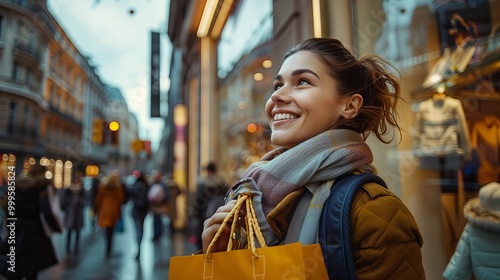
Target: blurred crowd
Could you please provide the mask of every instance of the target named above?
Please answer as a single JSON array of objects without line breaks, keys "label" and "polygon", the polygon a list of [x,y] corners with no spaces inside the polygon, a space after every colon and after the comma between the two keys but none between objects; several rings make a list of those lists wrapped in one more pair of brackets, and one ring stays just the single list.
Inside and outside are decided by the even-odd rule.
[{"label": "blurred crowd", "polygon": [[[6,180],[0,180],[0,253],[0,274],[10,279],[37,279],[38,273],[58,263],[51,237],[55,233],[65,233],[66,241],[66,256],[78,255],[81,232],[84,226],[100,229],[106,244],[103,253],[103,258],[111,258],[115,233],[124,231],[124,215],[131,215],[134,225],[136,240],[136,260],[140,259],[140,249],[144,231],[144,220],[149,213],[153,218],[153,234],[152,242],[157,242],[166,231],[176,231],[173,221],[177,218],[177,197],[182,193],[181,189],[170,174],[163,174],[157,170],[147,172],[136,170],[129,174],[123,174],[115,169],[92,178],[86,177],[80,172],[74,172],[70,186],[57,190],[45,167],[38,165],[33,165],[25,172],[16,176],[15,185],[10,187],[16,191],[9,193],[9,186]],[[15,213],[15,227],[8,228],[8,200],[15,202]],[[124,211],[126,203],[130,204],[131,211]],[[84,225],[86,221],[90,221],[90,225]]]},{"label": "blurred crowd", "polygon": [[[228,185],[224,178],[217,174],[217,166],[213,161],[204,166],[202,174],[198,179],[196,190],[187,195],[187,203],[182,206],[177,204],[177,198],[184,192],[171,174],[164,174],[158,170],[145,171],[136,170],[129,174],[122,174],[119,170],[114,169],[94,177],[86,177],[80,172],[74,172],[70,186],[60,189],[55,188],[50,174],[45,167],[38,164],[33,165],[27,170],[16,176],[15,182],[10,185],[6,180],[0,180],[0,246],[0,274],[10,279],[37,279],[39,272],[55,265],[59,262],[51,238],[53,234],[64,233],[66,256],[78,255],[80,247],[82,229],[86,226],[99,229],[98,234],[102,234],[105,241],[103,258],[111,258],[115,233],[124,231],[124,215],[130,215],[134,223],[136,247],[135,258],[140,259],[146,217],[150,215],[153,220],[153,236],[151,242],[157,242],[166,231],[174,232],[180,230],[184,231],[193,247],[201,248],[201,235],[204,220],[211,216],[220,206],[224,205],[224,198],[228,190]],[[8,200],[15,211],[9,212],[16,217],[15,226],[9,228]],[[178,217],[178,211],[183,211],[184,224],[176,227],[174,222]],[[131,211],[124,211],[126,203],[130,204]],[[85,221],[90,221],[88,226]]]}]

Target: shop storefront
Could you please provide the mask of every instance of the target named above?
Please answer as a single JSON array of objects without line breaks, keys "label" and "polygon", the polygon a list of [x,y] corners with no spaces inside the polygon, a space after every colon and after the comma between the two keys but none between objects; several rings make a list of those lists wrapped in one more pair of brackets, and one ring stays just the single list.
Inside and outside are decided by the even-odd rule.
[{"label": "shop storefront", "polygon": [[23,176],[28,176],[28,171],[32,165],[39,164],[45,167],[47,171],[45,175],[48,179],[52,179],[56,189],[66,188],[70,186],[72,179],[73,169],[73,162],[69,160],[64,161],[59,159],[57,160],[44,157],[39,158],[31,157],[21,158],[12,153],[5,153],[0,155],[0,177],[2,180],[2,184],[7,180],[9,172],[15,171],[15,178],[19,178]]},{"label": "shop storefront", "polygon": [[268,129],[267,121],[264,114],[264,105],[272,91],[272,83],[274,78],[272,70],[272,34],[273,28],[272,1],[265,0],[240,2],[238,10],[230,15],[221,33],[221,37],[217,45],[217,60],[219,85],[218,90],[220,106],[220,147],[222,147],[219,160],[223,166],[224,175],[228,181],[232,182],[238,179],[243,171],[252,163],[259,159],[266,152],[270,150],[270,144],[266,136]]},{"label": "shop storefront", "polygon": [[[439,279],[456,246],[465,223],[462,209],[467,200],[476,196],[480,187],[490,182],[500,182],[499,150],[500,146],[499,122],[500,118],[500,54],[498,30],[500,14],[496,13],[499,3],[494,1],[381,1],[358,0],[350,2],[348,7],[351,12],[346,20],[352,23],[352,37],[346,36],[346,45],[350,45],[357,57],[372,53],[380,55],[391,63],[400,76],[403,96],[398,110],[403,136],[387,146],[375,141],[370,141],[376,160],[375,164],[384,178],[410,208],[418,222],[425,240],[423,249],[424,263],[428,279]],[[339,27],[325,19],[327,36],[334,36]],[[323,3],[327,13],[335,13],[335,7]]]}]

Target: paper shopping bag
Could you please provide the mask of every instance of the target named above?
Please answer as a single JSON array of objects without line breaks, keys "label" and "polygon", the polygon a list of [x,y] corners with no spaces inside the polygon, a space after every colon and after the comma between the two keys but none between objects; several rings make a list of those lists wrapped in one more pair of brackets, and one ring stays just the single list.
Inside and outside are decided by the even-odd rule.
[{"label": "paper shopping bag", "polygon": [[[264,256],[264,259],[255,261],[250,250],[240,250],[217,253],[212,253],[213,261],[205,261],[205,254],[188,256],[172,257],[170,260],[169,279],[237,279],[241,280],[248,279],[297,279],[317,280],[328,279],[328,275],[320,246],[316,244],[302,246],[301,243],[292,243],[292,244],[256,249],[259,255]],[[296,252],[302,249],[302,255]]]},{"label": "paper shopping bag", "polygon": [[172,257],[170,259],[169,280],[205,280],[220,279],[227,280],[231,279],[246,280],[264,280],[287,279],[301,280],[310,279],[323,279],[321,278],[306,278],[304,267],[303,247],[301,243],[294,243],[290,244],[261,248],[256,248],[257,256],[254,256],[251,249],[246,249],[213,253],[207,258],[206,254]]},{"label": "paper shopping bag", "polygon": [[[317,280],[328,279],[324,262],[319,244],[303,246],[299,242],[290,244],[267,247],[266,243],[257,220],[252,202],[251,194],[240,194],[237,203],[224,220],[207,249],[207,254],[175,257],[170,258],[169,280],[187,280],[198,279],[209,280],[216,279],[261,280],[290,279],[299,280],[312,279]],[[233,238],[228,239],[227,251],[212,253],[211,250],[230,219],[236,221],[240,210],[244,203],[247,211],[244,219],[246,227],[245,233],[247,248],[234,250],[232,245]],[[236,223],[232,223],[230,236],[236,236]],[[305,264],[309,267],[306,271]],[[256,243],[261,247],[257,248]]]}]

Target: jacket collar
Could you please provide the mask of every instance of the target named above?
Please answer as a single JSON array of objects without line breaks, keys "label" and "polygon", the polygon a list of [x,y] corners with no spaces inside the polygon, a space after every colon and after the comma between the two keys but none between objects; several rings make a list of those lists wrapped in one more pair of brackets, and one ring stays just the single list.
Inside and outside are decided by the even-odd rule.
[{"label": "jacket collar", "polygon": [[273,209],[270,212],[266,217],[266,219],[269,224],[271,228],[275,233],[278,236],[279,240],[283,240],[286,236],[291,219],[294,213],[295,207],[300,199],[302,194],[305,189],[304,188],[299,190],[294,191],[289,194]]},{"label": "jacket collar", "polygon": [[500,215],[489,211],[486,209],[480,206],[478,198],[474,198],[469,201],[464,207],[464,212],[465,216],[470,223],[487,230],[495,232],[500,233]]}]

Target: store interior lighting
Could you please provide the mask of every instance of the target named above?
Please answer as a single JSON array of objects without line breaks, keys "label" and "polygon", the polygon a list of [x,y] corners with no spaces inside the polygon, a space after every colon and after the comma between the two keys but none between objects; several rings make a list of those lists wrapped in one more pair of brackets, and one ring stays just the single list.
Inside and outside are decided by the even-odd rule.
[{"label": "store interior lighting", "polygon": [[312,4],[313,22],[313,31],[314,37],[319,38],[323,37],[322,36],[322,32],[321,15],[321,11],[320,0],[312,0]]},{"label": "store interior lighting", "polygon": [[200,24],[197,31],[197,36],[200,38],[207,37],[216,9],[218,4],[218,0],[207,0],[203,11],[201,19]]}]

